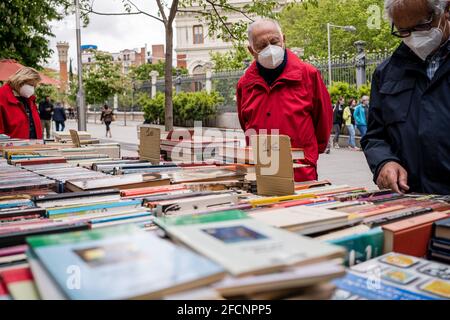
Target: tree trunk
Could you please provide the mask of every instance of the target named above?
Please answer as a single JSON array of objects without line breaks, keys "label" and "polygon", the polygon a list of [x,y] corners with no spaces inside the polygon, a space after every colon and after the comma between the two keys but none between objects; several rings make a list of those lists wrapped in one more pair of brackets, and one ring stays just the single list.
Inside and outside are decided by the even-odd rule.
[{"label": "tree trunk", "polygon": [[172,75],[173,41],[173,27],[171,22],[166,23],[165,30],[166,28],[166,42],[165,65],[165,130],[169,131],[173,130],[173,83]]}]

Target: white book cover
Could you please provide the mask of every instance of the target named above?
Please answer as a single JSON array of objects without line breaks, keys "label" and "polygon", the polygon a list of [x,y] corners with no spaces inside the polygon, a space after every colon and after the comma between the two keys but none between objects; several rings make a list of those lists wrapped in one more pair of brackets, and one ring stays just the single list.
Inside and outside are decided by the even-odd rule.
[{"label": "white book cover", "polygon": [[275,228],[251,218],[243,218],[235,220],[223,220],[206,223],[167,226],[166,231],[172,237],[222,265],[231,275],[246,275],[259,272],[269,272],[281,269],[288,266],[307,264],[329,259],[342,257],[345,252],[343,248],[327,244],[283,230]]}]

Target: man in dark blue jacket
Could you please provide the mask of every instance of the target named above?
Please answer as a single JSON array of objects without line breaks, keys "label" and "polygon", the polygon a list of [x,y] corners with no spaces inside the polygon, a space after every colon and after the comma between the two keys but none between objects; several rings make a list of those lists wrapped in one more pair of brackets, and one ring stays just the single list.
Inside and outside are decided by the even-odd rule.
[{"label": "man in dark blue jacket", "polygon": [[368,131],[362,142],[363,149],[370,167],[374,175],[374,180],[380,188],[389,188],[397,192],[418,192],[442,194],[450,194],[450,28],[449,1],[435,0],[386,0],[386,11],[392,22],[392,34],[403,39],[403,42],[390,58],[377,68],[373,76]]}]

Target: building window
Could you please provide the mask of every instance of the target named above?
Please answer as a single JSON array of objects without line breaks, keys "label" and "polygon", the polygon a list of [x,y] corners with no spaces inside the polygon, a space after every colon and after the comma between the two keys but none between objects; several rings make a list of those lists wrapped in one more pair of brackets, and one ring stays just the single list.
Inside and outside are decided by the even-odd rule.
[{"label": "building window", "polygon": [[203,26],[199,25],[195,25],[194,27],[193,25],[193,43],[196,44],[202,44],[204,43],[203,30]]}]

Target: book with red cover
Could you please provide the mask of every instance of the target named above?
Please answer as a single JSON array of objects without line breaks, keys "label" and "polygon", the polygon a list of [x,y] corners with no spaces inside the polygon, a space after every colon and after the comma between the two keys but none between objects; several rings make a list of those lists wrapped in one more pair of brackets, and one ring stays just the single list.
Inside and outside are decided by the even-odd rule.
[{"label": "book with red cover", "polygon": [[14,299],[19,300],[32,300],[39,299],[39,295],[35,286],[33,276],[29,267],[20,267],[18,268],[10,269],[0,272],[0,276],[10,294]]},{"label": "book with red cover", "polygon": [[0,301],[3,300],[10,300],[11,296],[10,298],[9,293],[6,286],[2,280],[0,278]]},{"label": "book with red cover", "polygon": [[67,162],[65,158],[61,157],[45,157],[43,158],[33,159],[15,160],[11,161],[12,164],[24,166],[30,165],[51,164],[61,163],[65,163]]},{"label": "book with red cover", "polygon": [[434,222],[446,218],[450,215],[449,211],[445,212],[435,212],[411,218],[388,224],[383,226],[384,236],[384,253],[393,252],[391,251],[418,257],[426,257],[428,244],[431,238],[432,232],[432,226]]}]

